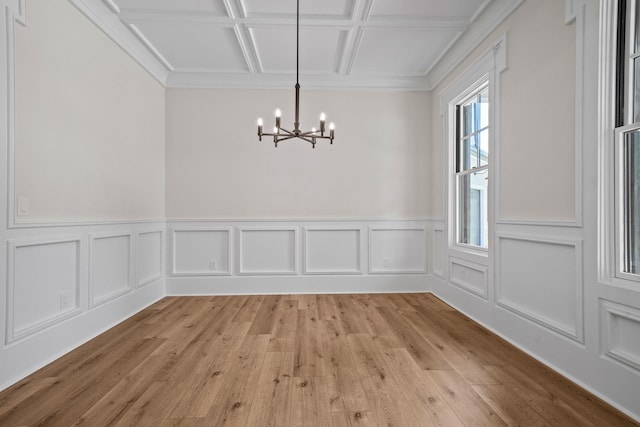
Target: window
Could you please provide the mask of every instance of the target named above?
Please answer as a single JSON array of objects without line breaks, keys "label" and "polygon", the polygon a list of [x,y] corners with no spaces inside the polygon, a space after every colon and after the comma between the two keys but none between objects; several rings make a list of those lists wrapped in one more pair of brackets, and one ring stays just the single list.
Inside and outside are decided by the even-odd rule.
[{"label": "window", "polygon": [[456,224],[457,243],[486,249],[488,245],[488,175],[489,153],[489,94],[488,83],[485,81],[455,106],[455,164],[457,209]]},{"label": "window", "polygon": [[640,6],[638,0],[618,0],[617,28],[615,113],[616,131],[616,223],[618,276],[634,280],[640,280],[640,32],[638,26],[640,22]]}]

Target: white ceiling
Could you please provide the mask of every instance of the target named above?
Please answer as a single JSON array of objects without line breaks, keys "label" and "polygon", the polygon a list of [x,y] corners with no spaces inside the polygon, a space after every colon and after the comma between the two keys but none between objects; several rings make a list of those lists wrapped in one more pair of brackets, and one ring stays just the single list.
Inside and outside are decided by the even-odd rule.
[{"label": "white ceiling", "polygon": [[[428,89],[433,83],[431,72],[465,35],[475,36],[486,35],[497,23],[496,18],[513,9],[517,0],[300,0],[300,84],[307,87],[393,87]],[[256,87],[289,87],[295,83],[295,0],[100,0],[108,7],[114,21],[137,39],[154,59],[166,69],[166,82],[169,86]],[[490,17],[483,20],[477,17],[490,13]]]}]

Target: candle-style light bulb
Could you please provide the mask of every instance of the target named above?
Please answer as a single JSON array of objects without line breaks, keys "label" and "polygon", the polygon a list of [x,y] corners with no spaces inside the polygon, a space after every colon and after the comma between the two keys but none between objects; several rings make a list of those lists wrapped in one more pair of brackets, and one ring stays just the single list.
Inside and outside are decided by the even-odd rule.
[{"label": "candle-style light bulb", "polygon": [[276,127],[279,128],[280,128],[281,112],[281,111],[278,107],[275,112],[276,123]]},{"label": "candle-style light bulb", "polygon": [[316,128],[312,128],[311,132],[312,136],[311,134],[312,143],[312,147],[315,148],[316,138],[315,132],[316,134]]},{"label": "candle-style light bulb", "polygon": [[320,131],[323,136],[325,130],[325,126],[326,116],[324,112],[320,114]]},{"label": "candle-style light bulb", "polygon": [[333,122],[329,124],[330,134],[330,141],[331,145],[334,138],[334,134],[335,126]]},{"label": "candle-style light bulb", "polygon": [[258,131],[259,141],[261,141],[261,139],[263,131],[263,120],[260,118],[258,118],[257,123],[258,127]]}]

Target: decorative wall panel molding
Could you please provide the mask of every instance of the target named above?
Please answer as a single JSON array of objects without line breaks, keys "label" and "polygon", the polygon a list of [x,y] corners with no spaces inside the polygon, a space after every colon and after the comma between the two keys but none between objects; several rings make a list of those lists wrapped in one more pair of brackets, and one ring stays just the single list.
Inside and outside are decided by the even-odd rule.
[{"label": "decorative wall panel molding", "polygon": [[181,276],[231,275],[231,247],[232,241],[231,228],[206,227],[204,228],[172,229],[172,266],[171,275]]},{"label": "decorative wall panel molding", "polygon": [[[427,232],[432,221],[425,220],[196,220],[168,221],[168,227],[175,232],[205,230],[228,230],[234,236],[231,254],[231,272],[224,277],[189,270],[190,274],[174,274],[167,280],[168,292],[173,295],[198,293],[206,294],[267,293],[360,292],[429,291],[429,284],[427,270]],[[172,247],[170,264],[176,264],[176,260],[193,259],[194,246],[177,244]],[[372,273],[367,261],[371,259],[378,263]]]},{"label": "decorative wall panel molding", "polygon": [[298,273],[297,259],[298,237],[298,227],[240,227],[239,232],[239,258],[238,274],[243,275],[294,275]]},{"label": "decorative wall panel molding", "polygon": [[535,236],[496,234],[496,301],[498,305],[571,339],[583,343],[583,267],[582,240],[560,240]]},{"label": "decorative wall panel molding", "polygon": [[[161,267],[164,250],[164,223],[153,221],[114,222],[90,225],[84,224],[15,228],[8,233],[12,236],[6,247],[7,285],[5,297],[1,299],[3,317],[0,356],[3,368],[0,372],[0,389],[22,378],[156,301],[165,294],[164,271]],[[139,276],[147,282],[144,287],[134,289],[136,264],[149,273]]]},{"label": "decorative wall panel molding", "polygon": [[369,274],[427,274],[427,249],[426,227],[405,226],[397,227],[369,227]]},{"label": "decorative wall panel molding", "polygon": [[164,230],[153,230],[151,231],[141,231],[137,233],[136,244],[136,286],[141,287],[158,280],[162,279],[164,274]]},{"label": "decorative wall panel molding", "polygon": [[89,255],[90,259],[89,276],[89,306],[91,307],[113,299],[131,290],[133,281],[132,277],[133,273],[133,241],[131,232],[119,232],[102,235],[91,234],[89,238]]},{"label": "decorative wall panel molding", "polygon": [[477,264],[467,261],[451,257],[449,260],[449,271],[450,283],[474,294],[486,300],[488,296],[488,279],[487,274],[488,270],[486,266]]},{"label": "decorative wall panel molding", "polygon": [[344,228],[304,227],[304,274],[362,274],[362,250],[363,244],[362,239],[363,233],[361,228]]},{"label": "decorative wall panel molding", "polygon": [[80,313],[80,250],[82,238],[78,236],[34,241],[26,240],[14,240],[9,242],[8,261],[7,323],[6,340],[7,344],[26,337]]},{"label": "decorative wall panel molding", "polygon": [[447,249],[445,232],[443,227],[438,226],[433,229],[432,253],[433,273],[434,275],[444,279],[445,278]]},{"label": "decorative wall panel molding", "polygon": [[640,373],[640,309],[611,301],[600,299],[600,317],[602,348],[602,353],[606,356],[634,370],[635,373]]}]

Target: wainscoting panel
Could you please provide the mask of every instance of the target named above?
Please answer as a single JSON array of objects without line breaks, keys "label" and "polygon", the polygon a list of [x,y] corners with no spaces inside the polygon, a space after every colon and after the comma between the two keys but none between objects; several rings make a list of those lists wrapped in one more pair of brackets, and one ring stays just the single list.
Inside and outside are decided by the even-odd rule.
[{"label": "wainscoting panel", "polygon": [[432,250],[433,270],[433,274],[441,278],[445,278],[446,264],[446,254],[447,252],[445,234],[443,228],[433,228],[433,243]]},{"label": "wainscoting panel", "polygon": [[602,341],[602,350],[604,355],[632,369],[637,373],[640,373],[640,309],[606,300],[600,300],[601,331]]},{"label": "wainscoting panel", "polygon": [[137,234],[136,257],[137,261],[136,266],[136,279],[137,287],[141,287],[160,279],[163,277],[163,263],[164,255],[163,250],[164,230],[143,231]]},{"label": "wainscoting panel", "polygon": [[9,246],[7,315],[8,313],[6,344],[38,332],[79,312],[80,258],[81,237],[70,238],[32,242],[24,241],[10,241]]},{"label": "wainscoting panel", "polygon": [[391,228],[375,227],[369,227],[369,274],[396,274],[427,273],[426,232],[426,227],[395,227]]},{"label": "wainscoting panel", "polygon": [[304,268],[304,274],[362,274],[361,261],[362,232],[360,228],[325,228],[305,227],[304,232],[305,245]]},{"label": "wainscoting panel", "polygon": [[129,291],[132,286],[132,237],[131,233],[122,233],[100,236],[90,235],[90,262],[89,291],[90,307],[95,306],[117,297]]},{"label": "wainscoting panel", "polygon": [[[0,299],[6,314],[0,337],[0,390],[10,385],[150,305],[165,295],[165,273],[162,269],[164,250],[165,223],[158,221],[115,222],[89,224],[57,224],[11,229],[6,253],[7,277],[6,297]],[[135,282],[147,282],[143,287],[135,288]],[[136,266],[140,267],[137,281]]]},{"label": "wainscoting panel", "polygon": [[560,240],[523,236],[498,234],[496,249],[497,264],[496,281],[496,297],[498,305],[578,342],[583,342],[582,261],[582,240]]},{"label": "wainscoting panel", "polygon": [[450,282],[455,285],[463,289],[481,297],[487,300],[488,289],[487,267],[467,261],[454,258],[450,258],[449,271]]},{"label": "wainscoting panel", "polygon": [[[191,271],[192,274],[174,274],[167,278],[167,295],[195,295],[301,293],[380,292],[428,292],[430,288],[427,254],[429,221],[424,220],[190,220],[169,221],[167,225],[170,230],[228,230],[233,236],[233,249],[231,253],[231,273],[223,277]],[[183,252],[189,247],[175,243],[171,253],[170,264],[176,265],[192,255]],[[369,265],[370,259],[377,264],[373,268]]]},{"label": "wainscoting panel", "polygon": [[239,275],[286,275],[297,274],[297,227],[271,227],[267,228],[239,228]]},{"label": "wainscoting panel", "polygon": [[230,255],[231,251],[231,228],[202,228],[200,229],[174,229],[172,233],[172,247],[173,251],[172,274],[178,276],[187,275],[231,275]]}]

